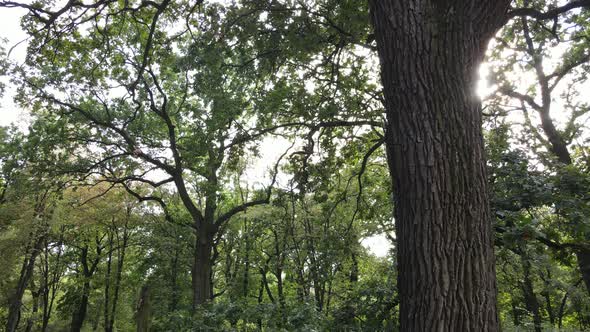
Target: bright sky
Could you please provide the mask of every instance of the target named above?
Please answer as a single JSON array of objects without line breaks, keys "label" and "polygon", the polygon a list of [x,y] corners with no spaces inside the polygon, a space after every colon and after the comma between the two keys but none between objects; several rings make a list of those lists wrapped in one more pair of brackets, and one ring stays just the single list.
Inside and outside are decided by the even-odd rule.
[{"label": "bright sky", "polygon": [[[10,59],[16,61],[22,61],[25,57],[26,47],[25,43],[14,46],[27,38],[26,34],[20,29],[20,18],[25,12],[24,10],[14,9],[0,9],[0,38],[5,39],[7,41],[3,46],[8,53],[13,46],[15,47],[10,53]],[[6,90],[4,95],[0,100],[0,126],[10,125],[11,123],[20,122],[20,128],[26,128],[25,113],[13,103],[13,98],[15,91],[6,77],[2,77],[1,80],[6,86]]]}]

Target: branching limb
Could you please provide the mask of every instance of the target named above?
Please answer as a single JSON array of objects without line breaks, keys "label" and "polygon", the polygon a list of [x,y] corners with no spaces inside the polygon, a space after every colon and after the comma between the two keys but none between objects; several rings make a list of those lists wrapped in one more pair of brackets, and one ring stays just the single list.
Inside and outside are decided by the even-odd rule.
[{"label": "branching limb", "polygon": [[520,8],[514,9],[508,12],[506,18],[506,22],[513,18],[518,17],[530,17],[539,20],[545,20],[552,19],[573,9],[580,8],[586,8],[590,7],[590,0],[574,0],[562,6],[551,9],[545,12],[543,12],[533,8]]},{"label": "branching limb", "polygon": [[386,139],[381,138],[370,148],[364,156],[361,163],[361,167],[357,175],[358,187],[358,193],[356,201],[356,207],[350,222],[348,226],[347,231],[348,233],[352,228],[353,224],[360,209],[360,204],[362,197],[363,186],[362,183],[362,177],[366,171],[368,162],[372,154],[376,151],[382,146]]},{"label": "branching limb", "polygon": [[248,209],[248,208],[259,205],[268,204],[270,201],[272,190],[276,182],[278,174],[278,170],[280,163],[283,159],[288,153],[294,144],[293,144],[280,156],[274,166],[273,172],[273,176],[270,184],[266,190],[266,194],[264,198],[244,203],[231,209],[227,212],[218,217],[215,223],[216,227],[220,228],[233,216]]},{"label": "branching limb", "polygon": [[242,144],[278,130],[283,128],[298,127],[305,127],[314,132],[320,129],[325,128],[347,127],[360,126],[364,125],[369,126],[382,128],[384,123],[377,121],[365,121],[361,120],[357,121],[337,120],[332,121],[320,122],[319,123],[293,122],[286,123],[259,130],[256,132],[238,136],[231,142],[224,147],[227,149],[237,145]]}]

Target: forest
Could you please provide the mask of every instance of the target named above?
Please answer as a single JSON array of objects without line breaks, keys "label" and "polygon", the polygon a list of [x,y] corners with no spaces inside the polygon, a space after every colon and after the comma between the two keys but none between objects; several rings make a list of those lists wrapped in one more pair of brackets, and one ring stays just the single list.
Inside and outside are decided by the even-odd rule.
[{"label": "forest", "polygon": [[5,28],[0,37],[0,119],[19,112],[20,121],[0,125],[0,331],[475,331],[590,331],[590,0],[0,0],[0,11],[18,18],[25,39],[14,41]]}]

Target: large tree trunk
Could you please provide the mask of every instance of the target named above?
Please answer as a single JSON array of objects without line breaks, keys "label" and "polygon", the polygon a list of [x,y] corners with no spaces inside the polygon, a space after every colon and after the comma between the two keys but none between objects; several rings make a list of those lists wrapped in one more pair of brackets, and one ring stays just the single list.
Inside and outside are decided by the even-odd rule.
[{"label": "large tree trunk", "polygon": [[213,235],[203,231],[204,234],[198,234],[196,238],[194,251],[195,249],[192,271],[193,305],[193,311],[200,305],[205,303],[212,299],[213,295],[212,274],[212,265]]},{"label": "large tree trunk", "polygon": [[500,25],[510,1],[490,1],[370,0],[371,10],[380,59],[387,114],[387,148],[390,172],[393,178],[399,276],[398,283],[400,302],[400,331],[495,331],[499,329],[496,306],[496,293],[493,236],[489,212],[481,121],[481,103],[475,92],[478,69],[490,38]]}]

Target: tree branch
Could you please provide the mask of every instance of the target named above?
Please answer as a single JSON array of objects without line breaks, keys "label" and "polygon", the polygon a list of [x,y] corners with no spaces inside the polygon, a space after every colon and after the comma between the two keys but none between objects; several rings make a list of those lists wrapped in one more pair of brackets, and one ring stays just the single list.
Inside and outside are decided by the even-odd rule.
[{"label": "tree branch", "polygon": [[272,191],[277,178],[279,165],[282,160],[287,154],[293,146],[293,144],[280,156],[276,163],[274,167],[273,173],[273,177],[271,183],[266,191],[266,196],[262,199],[252,201],[244,203],[231,209],[227,212],[218,217],[215,223],[216,227],[220,228],[225,223],[232,217],[236,214],[244,211],[251,207],[258,205],[267,204],[270,202]]},{"label": "tree branch", "polygon": [[313,131],[316,131],[321,128],[349,127],[366,125],[376,127],[383,127],[383,123],[378,121],[362,120],[357,121],[337,120],[333,120],[335,121],[320,122],[316,124],[312,124],[304,122],[291,122],[282,124],[259,130],[258,132],[243,135],[239,135],[231,142],[225,146],[226,150],[236,145],[242,144],[270,133],[282,128],[295,127],[306,127]]},{"label": "tree branch", "polygon": [[533,8],[520,8],[514,9],[508,12],[506,16],[506,22],[513,18],[518,17],[530,17],[534,18],[538,20],[543,20],[552,19],[575,8],[585,8],[590,7],[590,0],[574,0],[562,6],[551,9],[545,12],[543,12]]}]

